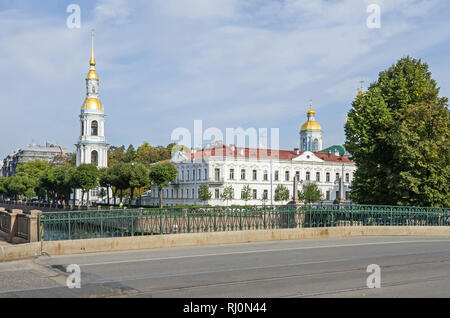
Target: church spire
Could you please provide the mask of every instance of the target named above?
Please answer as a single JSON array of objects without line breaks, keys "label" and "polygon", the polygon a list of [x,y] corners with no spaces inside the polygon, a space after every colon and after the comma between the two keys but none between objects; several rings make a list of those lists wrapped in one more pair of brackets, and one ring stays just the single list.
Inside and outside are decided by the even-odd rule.
[{"label": "church spire", "polygon": [[95,67],[96,64],[94,54],[94,30],[92,30],[91,37],[91,53],[90,66]]}]

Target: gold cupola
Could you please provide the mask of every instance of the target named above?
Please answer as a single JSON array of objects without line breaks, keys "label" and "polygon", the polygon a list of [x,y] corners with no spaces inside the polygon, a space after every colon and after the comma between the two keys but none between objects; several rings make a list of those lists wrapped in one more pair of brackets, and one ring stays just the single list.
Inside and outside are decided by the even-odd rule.
[{"label": "gold cupola", "polygon": [[312,99],[310,102],[310,108],[307,112],[308,121],[307,121],[302,125],[300,130],[303,131],[311,130],[316,131],[320,131],[322,130],[320,124],[315,121],[315,116],[316,112],[312,109]]}]

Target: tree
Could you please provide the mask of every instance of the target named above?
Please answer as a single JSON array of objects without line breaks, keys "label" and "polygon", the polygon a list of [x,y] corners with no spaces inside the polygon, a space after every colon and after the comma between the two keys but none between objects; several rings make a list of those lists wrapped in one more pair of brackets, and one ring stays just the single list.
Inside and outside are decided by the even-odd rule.
[{"label": "tree", "polygon": [[113,187],[113,194],[116,204],[116,199],[117,191],[120,191],[120,202],[124,201],[123,200],[123,193],[126,189],[130,188],[130,184],[132,165],[131,163],[126,163],[122,162],[115,165],[108,170],[109,177],[108,177]]},{"label": "tree", "polygon": [[212,194],[209,190],[209,188],[207,184],[201,184],[199,187],[198,193],[198,197],[200,201],[204,202],[208,201],[212,198]]},{"label": "tree", "polygon": [[111,167],[119,163],[124,162],[125,152],[125,146],[122,145],[121,147],[111,146],[108,150],[108,166]]},{"label": "tree", "polygon": [[162,191],[164,187],[168,186],[168,183],[176,180],[178,176],[178,171],[176,167],[173,163],[165,162],[161,162],[163,163],[158,163],[151,166],[149,175],[152,183],[157,186],[160,202],[160,208],[162,208],[163,204]]},{"label": "tree", "polygon": [[105,195],[107,198],[107,204],[110,205],[110,198],[109,191],[110,189],[113,185],[112,177],[110,173],[109,172],[110,169],[108,168],[101,168],[100,171],[99,181],[99,185],[104,188],[106,188],[106,192]]},{"label": "tree", "polygon": [[6,178],[0,178],[0,196],[3,198],[7,195],[8,191],[7,187],[7,183],[8,179]]},{"label": "tree", "polygon": [[74,178],[75,168],[70,166],[59,166],[48,169],[40,178],[39,181],[39,187],[46,191],[48,198],[55,199],[62,199],[68,202],[70,199],[71,192],[75,190],[76,186]]},{"label": "tree", "polygon": [[245,205],[247,205],[247,203],[252,197],[252,191],[248,184],[242,189],[241,195],[241,199],[245,201]]},{"label": "tree", "polygon": [[74,176],[74,181],[82,190],[82,205],[84,202],[84,194],[87,193],[87,201],[89,206],[89,191],[97,187],[99,179],[100,172],[97,167],[91,164],[82,164],[75,169]]},{"label": "tree", "polygon": [[130,144],[127,150],[124,155],[123,161],[126,163],[130,163],[134,161],[136,155],[136,151],[133,145]]},{"label": "tree", "polygon": [[234,199],[234,190],[232,186],[231,185],[226,187],[225,187],[222,194],[221,193],[220,197],[222,200],[227,202],[227,206],[228,206],[228,202]]},{"label": "tree", "polygon": [[285,201],[289,200],[289,192],[288,188],[280,184],[279,184],[275,190],[275,193],[274,200],[278,202],[281,201]]},{"label": "tree", "polygon": [[311,184],[307,184],[303,185],[303,188],[301,192],[299,189],[298,194],[299,200],[304,202],[307,203],[311,203],[318,202],[323,200],[323,196],[316,183],[309,183]]},{"label": "tree", "polygon": [[[139,163],[137,163],[132,165],[131,170],[130,183],[129,181],[130,187],[130,203],[131,203],[134,197],[134,195],[135,189],[139,189],[144,188],[149,186],[150,182],[149,171],[145,166],[146,165]],[[139,192],[139,196],[141,194],[140,190]]]},{"label": "tree", "polygon": [[358,203],[369,204],[436,206],[448,207],[450,203],[448,185],[450,181],[450,159],[449,128],[450,114],[448,108],[448,98],[439,97],[439,90],[428,69],[428,65],[418,60],[407,57],[400,60],[387,70],[380,73],[377,82],[371,84],[367,92],[358,94],[348,115],[348,119],[345,126],[346,138],[345,146],[352,156],[357,168],[352,184],[351,198]]},{"label": "tree", "polygon": [[143,164],[147,166],[151,166],[150,165],[159,161],[159,157],[158,150],[154,147],[150,146],[148,142],[144,142],[138,149],[136,153],[135,162]]}]

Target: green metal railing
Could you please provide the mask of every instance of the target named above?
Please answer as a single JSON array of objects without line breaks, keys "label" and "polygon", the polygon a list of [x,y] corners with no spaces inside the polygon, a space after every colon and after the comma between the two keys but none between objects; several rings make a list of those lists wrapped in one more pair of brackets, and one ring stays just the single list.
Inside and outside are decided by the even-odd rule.
[{"label": "green metal railing", "polygon": [[39,218],[40,232],[40,238],[46,241],[135,236],[157,235],[184,233],[218,232],[270,229],[332,227],[361,226],[450,226],[450,209],[389,206],[347,205],[311,205],[298,208],[286,206],[229,207],[147,209],[94,210],[86,211],[45,212]]}]

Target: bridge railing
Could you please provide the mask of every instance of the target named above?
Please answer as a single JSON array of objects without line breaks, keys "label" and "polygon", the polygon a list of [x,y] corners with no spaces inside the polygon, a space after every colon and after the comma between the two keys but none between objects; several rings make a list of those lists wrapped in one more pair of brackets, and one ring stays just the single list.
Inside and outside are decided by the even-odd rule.
[{"label": "bridge railing", "polygon": [[300,207],[288,206],[224,207],[148,209],[121,209],[56,212],[47,212],[37,216],[40,225],[39,238],[48,241],[114,237],[158,235],[182,233],[219,232],[270,229],[333,227],[360,226],[450,226],[450,209],[437,208],[352,205],[309,205]]}]

